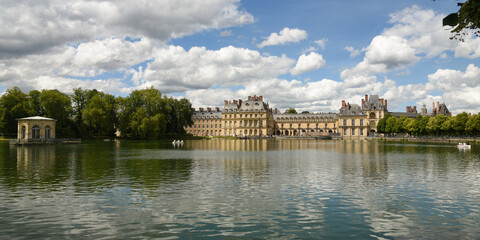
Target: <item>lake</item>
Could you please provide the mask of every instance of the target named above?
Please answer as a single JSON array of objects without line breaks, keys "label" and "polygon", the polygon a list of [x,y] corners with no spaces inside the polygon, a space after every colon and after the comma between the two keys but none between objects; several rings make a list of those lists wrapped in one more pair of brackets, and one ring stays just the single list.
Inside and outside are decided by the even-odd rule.
[{"label": "lake", "polygon": [[121,141],[115,142],[89,141],[76,145],[34,146],[10,146],[7,142],[0,143],[0,238],[5,239],[151,239],[337,239],[480,239],[480,145],[474,145],[471,150],[459,150],[452,144],[431,144],[370,141],[316,140],[285,140],[187,140],[183,146],[175,147],[168,141]]}]

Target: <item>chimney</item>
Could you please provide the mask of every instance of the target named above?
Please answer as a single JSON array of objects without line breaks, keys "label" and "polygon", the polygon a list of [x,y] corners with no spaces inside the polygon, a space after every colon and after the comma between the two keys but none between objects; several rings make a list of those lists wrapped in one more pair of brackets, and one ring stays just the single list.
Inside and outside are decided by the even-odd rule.
[{"label": "chimney", "polygon": [[352,109],[351,108],[350,103],[349,105],[349,101],[347,104],[348,106],[348,110]]},{"label": "chimney", "polygon": [[248,99],[249,101],[253,99],[252,98],[251,96],[248,96]]},{"label": "chimney", "polygon": [[417,108],[418,107],[414,106],[414,111],[412,112],[417,113]]},{"label": "chimney", "polygon": [[437,100],[437,114],[438,114],[440,110],[439,107],[439,102]]},{"label": "chimney", "polygon": [[346,105],[345,100],[342,100],[342,109],[345,108]]},{"label": "chimney", "polygon": [[379,99],[381,100],[382,105],[385,105],[384,100],[383,98]]},{"label": "chimney", "polygon": [[192,112],[195,112],[195,108],[191,108]]},{"label": "chimney", "polygon": [[228,104],[228,101],[226,100],[224,100],[224,106]]},{"label": "chimney", "polygon": [[211,108],[209,107],[207,107],[207,112],[211,112]]},{"label": "chimney", "polygon": [[363,98],[362,101],[362,107],[365,103],[365,100]]},{"label": "chimney", "polygon": [[215,107],[215,112],[219,112],[219,107]]},{"label": "chimney", "polygon": [[275,108],[274,113],[277,114],[278,114],[278,110],[279,109]]},{"label": "chimney", "polygon": [[203,108],[199,108],[199,112],[203,112]]},{"label": "chimney", "polygon": [[406,108],[406,112],[409,113],[410,113],[410,106],[407,106]]},{"label": "chimney", "polygon": [[368,102],[368,94],[366,94],[365,97],[365,102],[369,103]]},{"label": "chimney", "polygon": [[237,100],[233,100],[233,104],[237,105],[238,104]]},{"label": "chimney", "polygon": [[385,110],[387,110],[387,100],[385,98],[384,102]]},{"label": "chimney", "polygon": [[263,101],[263,96],[260,96],[258,97],[259,101]]},{"label": "chimney", "polygon": [[254,102],[255,101],[257,101],[257,96],[255,94],[253,97]]},{"label": "chimney", "polygon": [[238,101],[240,106],[241,106],[243,101],[240,99]]}]

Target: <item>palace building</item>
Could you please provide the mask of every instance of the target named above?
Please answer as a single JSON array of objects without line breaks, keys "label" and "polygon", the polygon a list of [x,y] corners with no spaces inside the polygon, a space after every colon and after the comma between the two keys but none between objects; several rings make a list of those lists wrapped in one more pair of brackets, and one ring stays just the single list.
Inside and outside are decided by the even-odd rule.
[{"label": "palace building", "polygon": [[365,95],[361,105],[347,103],[342,99],[342,106],[339,111],[339,124],[340,132],[343,138],[361,138],[370,135],[374,135],[377,131],[376,127],[380,119],[384,117],[387,112],[387,99],[379,98],[378,95],[370,95],[372,96]]},{"label": "palace building", "polygon": [[[247,137],[287,136],[314,137],[326,135],[336,135],[348,139],[354,139],[377,135],[377,123],[388,113],[387,100],[375,95],[365,95],[360,105],[347,103],[344,99],[338,113],[315,113],[285,114],[279,113],[277,109],[271,109],[268,103],[263,102],[263,96],[249,96],[247,100],[225,100],[223,112],[217,106],[214,110],[200,108],[192,115],[193,125],[185,128],[187,132],[195,136],[224,136]],[[416,106],[407,106],[406,112],[392,112],[391,114],[397,117],[404,116],[415,118],[418,114]],[[433,105],[432,115],[440,114],[449,115],[450,113],[445,105],[437,102],[437,106]],[[425,105],[421,110],[421,114],[427,114]]]},{"label": "palace building", "polygon": [[198,112],[194,109],[192,117],[193,125],[189,126],[185,128],[186,132],[191,134],[195,136],[224,136],[222,133],[222,113],[217,106],[213,112],[211,108],[206,108],[206,110],[199,108]]},{"label": "palace building", "polygon": [[337,125],[338,115],[334,113],[304,113],[300,114],[274,114],[275,130],[275,135],[284,136],[314,136],[327,135],[331,133],[337,133]]},{"label": "palace building", "polygon": [[274,133],[274,122],[272,109],[269,107],[268,103],[263,102],[263,96],[249,96],[247,101],[237,100],[230,101],[224,100],[224,110],[222,113],[222,123],[224,131],[224,136],[254,137],[259,137],[272,136]]}]

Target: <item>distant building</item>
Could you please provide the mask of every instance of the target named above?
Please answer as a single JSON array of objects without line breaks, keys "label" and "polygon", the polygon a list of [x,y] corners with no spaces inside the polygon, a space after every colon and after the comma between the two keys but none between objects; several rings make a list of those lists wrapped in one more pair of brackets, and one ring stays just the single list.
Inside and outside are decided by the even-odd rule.
[{"label": "distant building", "polygon": [[338,114],[334,113],[313,113],[291,114],[275,114],[278,112],[274,110],[275,135],[282,136],[314,136],[327,135],[330,133],[337,133],[337,128]]},{"label": "distant building", "polygon": [[435,116],[441,114],[447,116],[451,116],[451,111],[450,113],[447,107],[444,103],[440,104],[437,102],[435,107],[435,103],[431,104],[433,105],[432,110],[433,108],[432,115]]},{"label": "distant building", "polygon": [[212,112],[212,108],[200,108],[196,112],[194,108],[192,118],[194,124],[185,128],[186,132],[191,134],[195,136],[223,136],[222,131],[222,113],[217,106]]},{"label": "distant building", "polygon": [[263,96],[249,96],[247,100],[243,101],[242,99],[230,101],[224,100],[224,110],[222,113],[222,118],[223,132],[224,136],[253,137],[262,137],[274,135],[274,123],[272,110],[267,103],[263,102]]},{"label": "distant building", "polygon": [[426,105],[423,105],[422,109],[421,110],[421,115],[427,115],[428,114],[427,110]]},{"label": "distant building", "polygon": [[[222,112],[217,106],[215,110],[199,108],[192,116],[193,125],[185,128],[187,132],[196,136],[230,136],[245,137],[284,136],[318,136],[332,134],[338,134],[344,138],[363,138],[376,135],[378,122],[388,113],[396,117],[405,116],[409,118],[416,118],[419,114],[416,106],[407,106],[405,112],[388,112],[387,100],[375,95],[366,95],[360,105],[347,103],[344,99],[338,113],[311,113],[304,111],[300,114],[281,114],[276,107],[273,111],[263,100],[263,96],[249,96],[247,100],[224,100],[224,108]],[[432,117],[438,114],[451,115],[445,104],[433,104]],[[423,105],[420,115],[428,115],[427,108]]]},{"label": "distant building", "polygon": [[378,95],[370,95],[372,96],[365,95],[361,105],[347,103],[342,99],[342,106],[339,111],[338,127],[343,138],[363,138],[369,135],[374,135],[377,131],[377,125],[379,120],[384,117],[387,112],[387,99],[379,98]]},{"label": "distant building", "polygon": [[29,117],[18,119],[18,133],[17,137],[18,141],[40,141],[51,140],[55,139],[55,129],[56,121],[55,119],[37,116]]},{"label": "distant building", "polygon": [[[406,116],[408,118],[415,118],[420,114],[418,114],[416,106],[407,106],[406,108],[406,112],[388,112],[392,115],[398,118],[402,116]],[[422,110],[423,112],[423,107]],[[426,109],[425,110],[426,112]]]}]

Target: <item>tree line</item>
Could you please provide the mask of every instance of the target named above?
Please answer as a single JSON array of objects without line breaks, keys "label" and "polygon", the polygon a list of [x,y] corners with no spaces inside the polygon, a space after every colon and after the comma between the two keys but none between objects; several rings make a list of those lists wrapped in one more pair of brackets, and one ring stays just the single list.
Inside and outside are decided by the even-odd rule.
[{"label": "tree line", "polygon": [[454,116],[446,116],[441,114],[434,116],[436,117],[419,115],[415,118],[407,118],[405,115],[398,118],[388,113],[381,119],[379,121],[377,125],[377,131],[381,133],[393,134],[400,133],[407,133],[413,136],[480,136],[480,113],[471,115],[465,112],[464,112]]},{"label": "tree line", "polygon": [[142,139],[152,139],[185,134],[184,127],[193,124],[191,117],[193,113],[190,101],[186,99],[176,99],[162,95],[161,91],[152,87],[141,90],[136,90],[126,97],[117,97],[100,91],[77,88],[73,90],[73,94],[66,94],[56,90],[33,90],[26,94],[17,87],[7,90],[0,98],[0,131],[4,136],[13,137],[17,136],[17,119],[30,116],[41,116],[56,119],[56,137],[80,137],[84,138],[107,137],[115,137],[116,130],[120,131],[122,137]]}]

